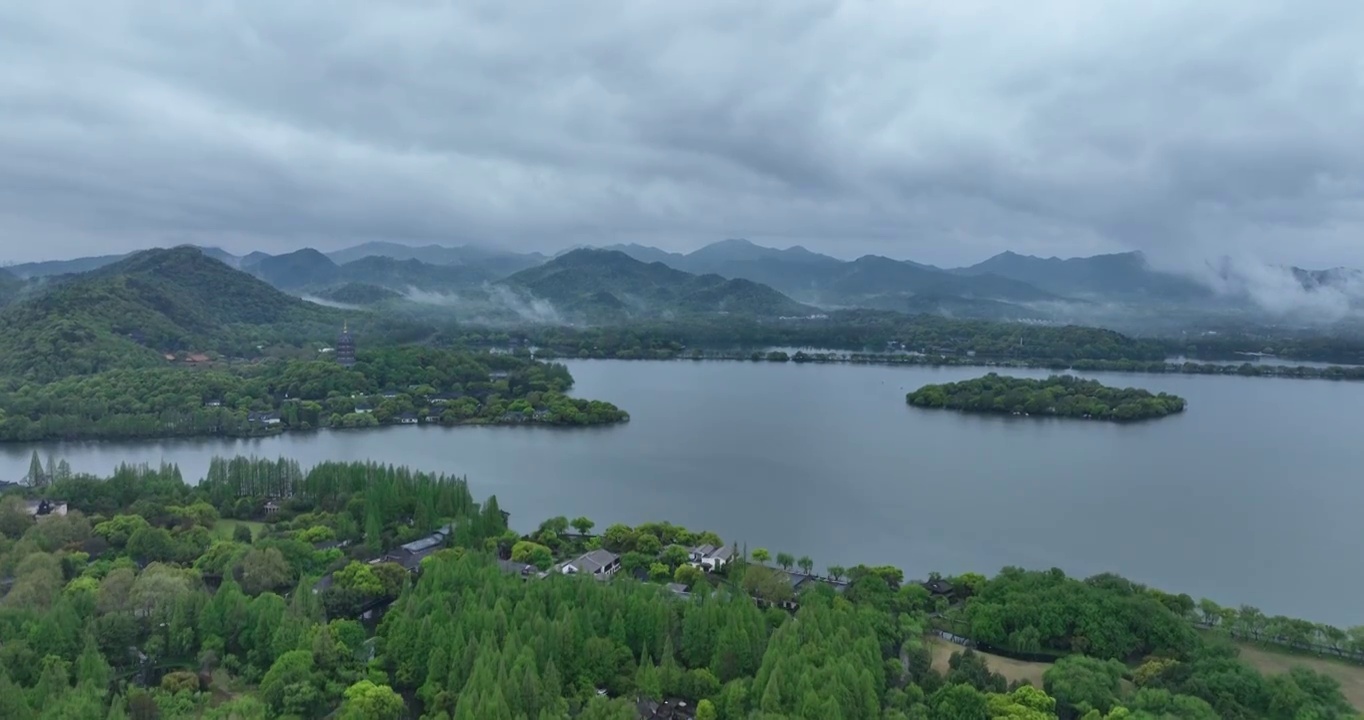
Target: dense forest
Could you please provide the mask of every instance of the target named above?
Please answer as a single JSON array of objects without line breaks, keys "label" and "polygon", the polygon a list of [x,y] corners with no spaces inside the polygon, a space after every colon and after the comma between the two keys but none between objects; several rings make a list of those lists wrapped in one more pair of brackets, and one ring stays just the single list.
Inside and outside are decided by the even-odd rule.
[{"label": "dense forest", "polygon": [[[913,583],[894,567],[831,567],[817,574],[812,560],[756,548],[709,573],[690,563],[690,543],[724,546],[719,537],[665,523],[610,526],[596,535],[590,518],[550,518],[525,535],[512,531],[495,498],[476,503],[463,479],[365,463],[326,463],[306,471],[289,460],[217,459],[201,483],[188,485],[175,467],[121,467],[108,479],[74,475],[62,464],[34,459],[28,486],[0,495],[0,716],[8,720],[129,718],[259,720],[266,718],[632,720],[659,702],[684,703],[689,717],[707,720],[984,720],[995,718],[1283,719],[1356,717],[1334,680],[1303,668],[1266,678],[1239,660],[1234,640],[1334,647],[1341,658],[1364,658],[1364,627],[1347,631],[1160,592],[1111,575],[1075,580],[1057,570],[1034,572],[1008,568],[992,579],[974,573]],[[937,630],[955,633],[981,649],[1053,658],[1040,687],[1005,681],[978,651],[962,650],[944,667],[933,663],[929,640]],[[618,553],[624,567],[611,581],[559,572],[560,564],[588,551]],[[60,497],[70,512],[33,516],[24,501]]]},{"label": "dense forest", "polygon": [[287,342],[291,338],[333,334],[342,322],[340,313],[285,294],[256,279],[232,269],[192,248],[142,252],[85,274],[48,279],[46,286],[0,310],[0,325],[7,329],[0,337],[0,374],[42,381],[118,368],[155,366],[166,352],[217,352],[233,355],[254,354],[259,345]]},{"label": "dense forest", "polygon": [[[770,347],[807,347],[863,353],[893,349],[911,352],[892,357],[899,362],[1204,373],[1364,379],[1364,368],[1291,368],[1243,363],[1248,354],[1265,353],[1288,359],[1364,363],[1364,345],[1356,338],[1306,333],[1236,330],[1169,339],[1136,338],[1100,328],[958,319],[936,315],[865,309],[794,313],[798,317],[759,319],[743,314],[671,314],[672,320],[619,319],[601,326],[542,325],[527,317],[511,316],[498,326],[475,326],[464,313],[456,320],[446,309],[414,303],[344,311],[311,303],[283,292],[190,246],[136,253],[84,273],[21,281],[0,274],[0,318],[0,379],[40,383],[122,369],[164,368],[165,356],[207,355],[242,364],[268,358],[306,358],[332,340],[347,319],[369,349],[417,343],[442,347],[537,346],[543,357],[647,359],[742,356]],[[392,295],[376,285],[361,283],[340,288],[343,302],[365,304]],[[1171,363],[1168,357],[1214,358],[1224,364]],[[1234,371],[1224,362],[1238,360]]]},{"label": "dense forest", "polygon": [[953,319],[930,315],[913,315],[884,311],[857,310],[832,312],[818,317],[764,322],[736,317],[652,323],[634,323],[592,328],[557,326],[526,327],[513,330],[451,329],[442,334],[454,343],[477,345],[486,343],[499,344],[515,338],[566,357],[601,357],[631,359],[666,359],[686,356],[693,349],[752,349],[771,346],[811,347],[853,351],[883,350],[892,345],[927,353],[965,355],[969,352],[981,357],[1068,361],[1081,358],[1095,359],[1157,361],[1165,359],[1165,349],[1157,342],[1131,338],[1112,331],[1078,326],[1050,326]]},{"label": "dense forest", "polygon": [[1045,380],[1015,378],[991,373],[979,378],[951,383],[926,385],[906,395],[909,405],[926,408],[943,408],[970,412],[1094,419],[1122,422],[1162,417],[1184,411],[1186,404],[1184,398],[1164,393],[1155,394],[1136,388],[1114,389],[1093,380],[1085,380],[1069,375],[1052,376]]},{"label": "dense forest", "polygon": [[[1152,373],[1219,374],[1307,379],[1364,380],[1364,353],[1354,339],[1317,337],[1296,339],[1235,336],[1222,339],[1192,341],[1134,338],[1111,331],[1081,326],[1040,326],[859,310],[834,312],[823,318],[761,323],[737,318],[720,321],[681,321],[652,324],[629,324],[600,328],[538,327],[509,330],[481,328],[448,329],[437,336],[454,343],[476,347],[523,343],[538,346],[543,357],[626,359],[755,359],[752,353],[771,347],[819,348],[807,351],[807,360],[828,362],[845,356],[856,363],[997,366]],[[1275,351],[1281,359],[1354,363],[1358,364],[1326,367],[1248,363],[1246,352]],[[1215,362],[1174,360],[1181,357],[1202,358]]]},{"label": "dense forest", "polygon": [[185,367],[183,363],[143,369],[119,369],[40,384],[0,379],[0,441],[264,434],[292,429],[367,427],[392,423],[589,425],[622,421],[629,416],[611,404],[565,396],[573,381],[565,366],[505,355],[404,346],[360,351],[353,366],[344,367],[326,355],[252,363],[209,362],[203,367]]}]

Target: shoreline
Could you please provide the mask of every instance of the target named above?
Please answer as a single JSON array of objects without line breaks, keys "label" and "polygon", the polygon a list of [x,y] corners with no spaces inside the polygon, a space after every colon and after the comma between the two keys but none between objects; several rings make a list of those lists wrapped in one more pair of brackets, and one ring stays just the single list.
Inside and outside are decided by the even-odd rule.
[{"label": "shoreline", "polygon": [[1082,360],[1066,362],[1055,360],[1016,360],[993,358],[965,358],[958,356],[894,356],[838,351],[819,353],[778,353],[781,357],[770,357],[774,353],[730,351],[704,351],[698,355],[675,355],[668,357],[620,357],[603,353],[586,355],[574,354],[559,355],[551,350],[548,354],[536,354],[535,359],[550,362],[560,362],[580,360],[615,360],[633,362],[723,361],[728,362],[781,363],[929,367],[972,367],[1009,369],[1050,370],[1056,372],[1104,372],[1158,375],[1206,375],[1298,380],[1364,381],[1364,366],[1346,366],[1334,365],[1326,367],[1215,363],[1126,360]]},{"label": "shoreline", "polygon": [[1044,380],[1020,378],[991,372],[976,379],[945,383],[930,383],[906,394],[906,403],[912,407],[928,410],[945,410],[974,415],[1006,415],[1018,417],[1058,418],[1066,420],[1089,420],[1125,424],[1154,420],[1185,412],[1188,402],[1179,396],[1162,392],[1157,394],[1141,388],[1121,388],[1104,385],[1096,380],[1085,380],[1073,375],[1053,375]]},{"label": "shoreline", "polygon": [[1041,413],[1031,414],[1027,412],[971,410],[946,407],[931,407],[917,404],[907,401],[906,405],[917,410],[928,411],[941,411],[964,415],[1025,418],[1029,420],[1059,420],[1064,421],[1108,423],[1118,425],[1130,425],[1141,424],[1183,414],[1186,410],[1180,410],[1165,414],[1129,419],[1123,419],[1088,416],[1077,417],[1053,413]]},{"label": "shoreline", "polygon": [[540,420],[506,421],[501,419],[486,420],[480,419],[467,420],[454,423],[440,423],[423,422],[411,423],[393,422],[357,427],[330,426],[301,428],[281,428],[271,431],[243,434],[209,433],[105,436],[92,437],[86,436],[16,440],[0,440],[0,447],[53,443],[86,443],[185,440],[251,440],[266,439],[289,435],[316,434],[324,432],[360,432],[379,429],[409,427],[451,429],[465,427],[512,427],[542,429],[579,429],[602,428],[628,423],[631,417],[623,411],[624,417],[612,421],[583,423],[551,422]]}]

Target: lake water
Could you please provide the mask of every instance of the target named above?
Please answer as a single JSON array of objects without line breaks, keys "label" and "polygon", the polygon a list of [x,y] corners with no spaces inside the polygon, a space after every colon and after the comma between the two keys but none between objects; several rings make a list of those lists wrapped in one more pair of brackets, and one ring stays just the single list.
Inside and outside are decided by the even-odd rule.
[{"label": "lake water", "polygon": [[614,401],[633,415],[628,425],[591,429],[391,427],[379,430],[288,435],[269,439],[0,446],[0,478],[16,480],[25,474],[32,449],[66,458],[77,471],[108,473],[117,462],[176,462],[189,478],[200,478],[213,455],[288,456],[307,466],[324,459],[367,459],[468,475],[476,498],[495,493],[518,529],[527,530],[549,515],[589,515],[599,525],[665,520],[717,532],[728,541],[813,557],[819,568],[862,562],[902,566],[909,577],[975,571],[992,574],[1004,565],[1061,569],[1080,576],[1109,570],[1164,589],[1343,626],[1364,624],[1364,562],[1360,510],[1364,505],[1364,450],[1356,413],[1364,404],[1364,384],[1211,376],[1092,374],[1108,383],[1178,393],[1191,403],[1184,415],[1137,425],[1027,418],[971,416],[909,408],[903,394],[925,383],[974,378],[982,369],[721,362],[572,361],[577,395]]}]

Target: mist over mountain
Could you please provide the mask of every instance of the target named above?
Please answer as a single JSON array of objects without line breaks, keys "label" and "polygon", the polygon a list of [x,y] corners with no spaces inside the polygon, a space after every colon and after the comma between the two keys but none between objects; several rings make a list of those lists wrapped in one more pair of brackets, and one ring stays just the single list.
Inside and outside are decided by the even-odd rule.
[{"label": "mist over mountain", "polygon": [[[683,289],[642,292],[663,280],[613,276],[607,268],[616,258],[585,274],[599,284],[571,288],[564,280],[548,281],[555,268],[582,261],[582,247],[552,256],[499,250],[477,245],[412,247],[390,242],[373,242],[327,254],[311,248],[275,255],[257,251],[238,257],[215,248],[199,248],[201,254],[247,271],[279,289],[323,303],[353,307],[390,306],[407,303],[497,323],[566,321],[567,316],[601,321],[660,313],[725,312],[778,316],[844,308],[864,308],[971,318],[1093,324],[1135,332],[1166,332],[1214,321],[1282,323],[1319,327],[1364,315],[1364,274],[1349,268],[1310,270],[1226,257],[1197,267],[1155,265],[1138,251],[1078,258],[1035,257],[1007,251],[970,266],[948,269],[873,254],[846,261],[797,246],[784,249],[765,247],[743,239],[727,239],[682,254],[636,243],[610,245],[600,250],[694,276],[749,283],[728,285],[673,278]],[[119,256],[100,256],[9,267],[18,280],[0,281],[0,303],[10,302],[39,283],[66,283],[73,268],[99,269],[122,260]],[[534,273],[513,277],[543,267],[538,295],[530,285]]]},{"label": "mist over mountain", "polygon": [[1364,312],[1364,273],[1357,269],[1337,268],[1314,270],[1274,265],[1243,258],[1225,257],[1214,263],[1208,263],[1202,278],[1219,297],[1253,305],[1270,314],[1302,323],[1322,324],[1335,322]]},{"label": "mist over mountain", "polygon": [[1011,303],[1059,300],[1057,296],[1029,285],[993,275],[978,277],[958,276],[927,265],[877,256],[865,256],[849,262],[797,246],[785,249],[767,248],[739,238],[710,244],[689,254],[668,253],[641,245],[614,246],[641,261],[659,261],[671,267],[699,274],[712,273],[728,278],[750,280],[765,284],[799,301],[822,307],[860,307],[885,309],[930,308],[929,312],[939,312],[948,307],[971,316],[1032,318],[1039,314]]},{"label": "mist over mountain", "polygon": [[1099,300],[1158,301],[1182,302],[1209,298],[1213,293],[1211,289],[1189,277],[1153,270],[1142,253],[1135,252],[1069,259],[1033,257],[1005,251],[976,265],[952,270],[956,275],[977,277],[990,274],[1030,284],[1055,295]]},{"label": "mist over mountain", "polygon": [[403,261],[414,260],[430,265],[478,267],[493,275],[500,277],[540,264],[549,258],[538,253],[520,253],[470,244],[458,246],[427,245],[418,247],[389,242],[371,242],[328,253],[328,257],[341,266],[370,257],[380,257]]},{"label": "mist over mountain", "polygon": [[21,278],[32,278],[74,273],[86,272],[120,260],[128,255],[101,255],[61,260],[42,261],[9,265],[5,269],[14,275]]},{"label": "mist over mountain", "polygon": [[351,282],[322,291],[316,296],[322,300],[353,307],[360,307],[379,304],[389,301],[401,299],[403,295],[386,287],[360,282]]},{"label": "mist over mountain", "polygon": [[415,259],[402,260],[379,256],[368,256],[339,266],[338,275],[342,281],[370,283],[401,292],[412,289],[430,292],[447,292],[463,290],[499,279],[506,274],[497,269],[476,265],[439,265],[426,263]]}]

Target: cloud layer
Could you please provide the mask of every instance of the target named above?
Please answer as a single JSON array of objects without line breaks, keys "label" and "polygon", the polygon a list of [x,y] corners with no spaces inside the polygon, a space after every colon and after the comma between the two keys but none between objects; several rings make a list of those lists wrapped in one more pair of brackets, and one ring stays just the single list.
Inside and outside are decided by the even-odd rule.
[{"label": "cloud layer", "polygon": [[1124,4],[1045,0],[1027,3],[789,0],[773,3],[625,1],[545,3],[332,1],[163,3],[112,0],[99,3],[6,3],[0,14],[0,258],[32,260],[179,242],[213,243],[235,251],[334,248],[371,239],[451,243],[474,241],[523,250],[636,241],[684,250],[727,236],[805,246],[842,256],[876,253],[948,265],[973,262],[1001,250],[1065,256],[1140,248],[1162,263],[1195,264],[1219,255],[1312,266],[1364,265],[1364,31],[1364,4],[1314,0],[1295,4],[1161,0]]}]

